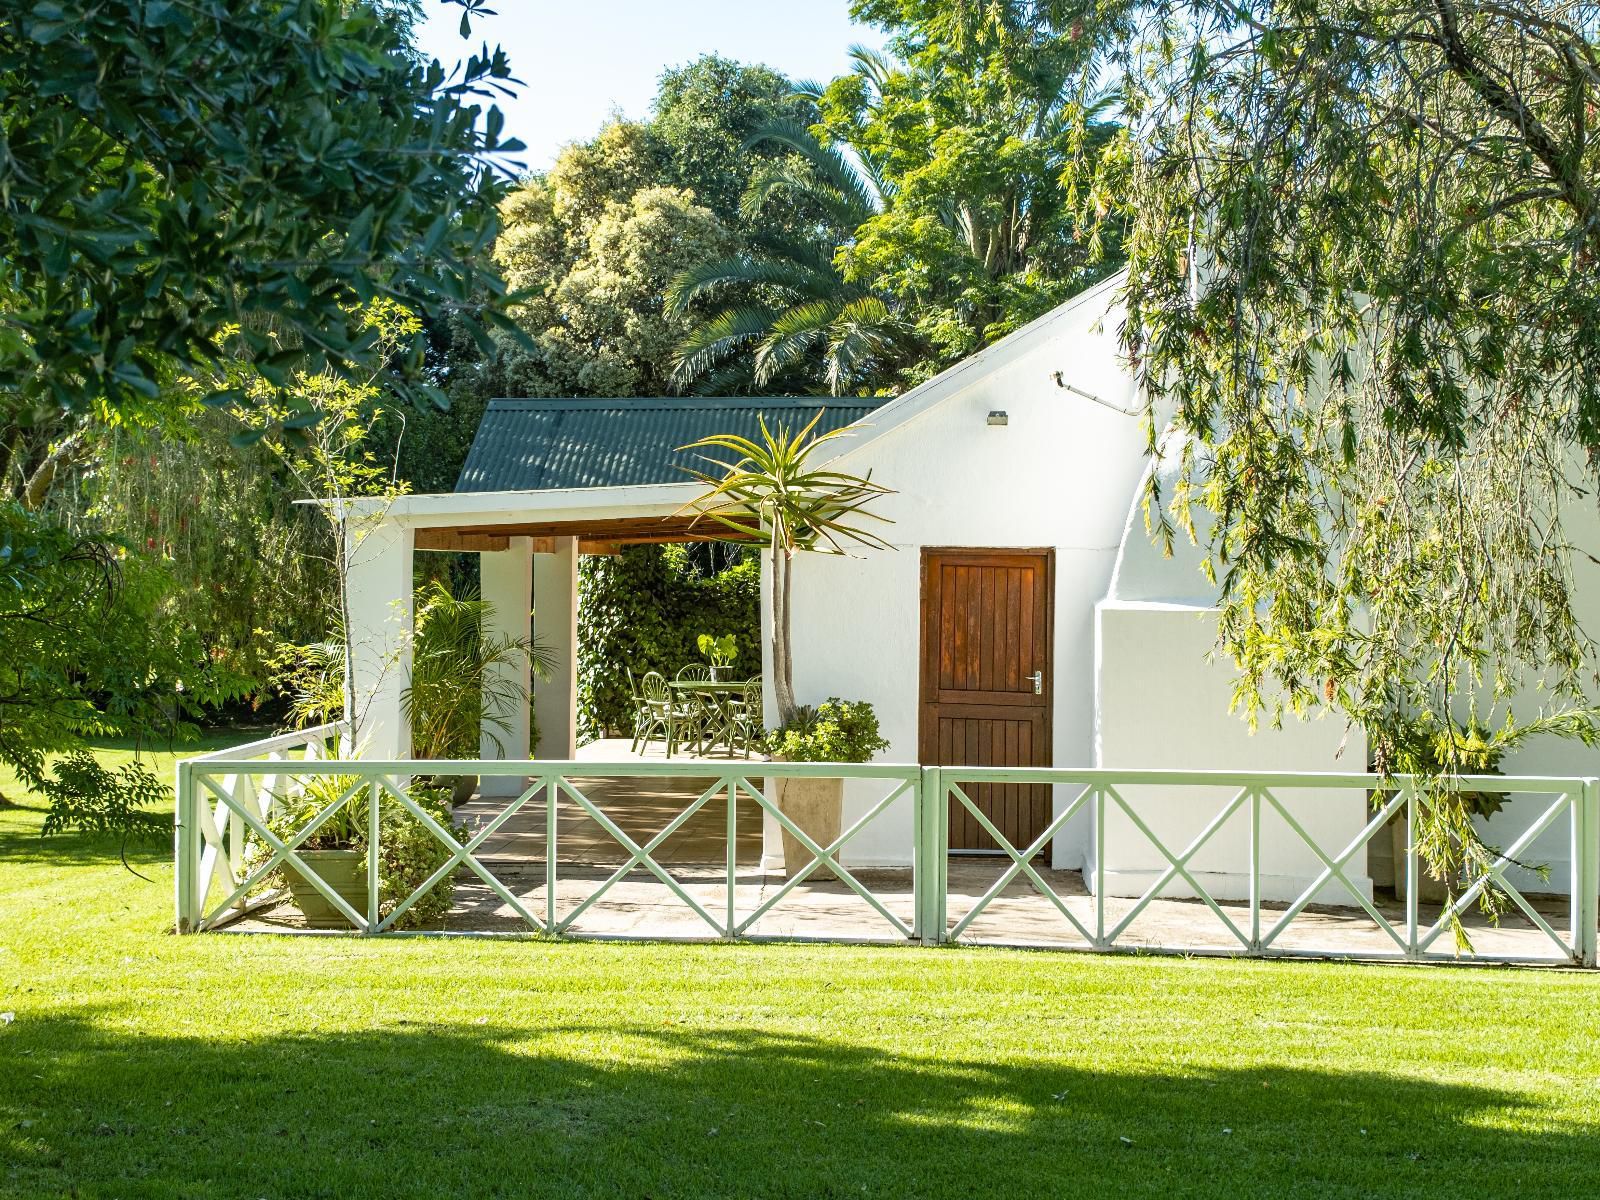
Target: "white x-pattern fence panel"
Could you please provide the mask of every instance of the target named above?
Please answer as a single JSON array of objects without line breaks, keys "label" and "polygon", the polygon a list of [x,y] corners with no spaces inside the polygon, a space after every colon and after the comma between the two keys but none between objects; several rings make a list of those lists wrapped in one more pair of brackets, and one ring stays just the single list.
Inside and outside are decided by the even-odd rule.
[{"label": "white x-pattern fence panel", "polygon": [[[713,937],[758,938],[755,926],[819,870],[824,868],[880,917],[892,938],[920,938],[919,921],[906,922],[844,863],[845,848],[903,797],[920,813],[921,772],[915,766],[769,763],[580,763],[429,761],[429,773],[523,777],[528,786],[463,842],[408,794],[409,774],[417,762],[326,761],[313,753],[296,762],[207,759],[180,763],[178,818],[178,928],[198,931],[217,928],[280,898],[276,893],[257,894],[272,872],[287,867],[299,874],[361,933],[388,934],[421,898],[461,868],[471,872],[535,934],[586,936],[577,923],[623,880],[643,868],[700,919]],[[842,776],[878,782],[884,793],[827,845],[819,844],[758,786],[758,781]],[[585,779],[709,777],[714,781],[647,840],[636,840],[580,786]],[[314,833],[363,794],[367,797],[368,911],[357,913],[298,853]],[[746,913],[738,907],[738,804],[743,796],[798,841],[810,858]],[[448,857],[422,884],[379,918],[378,865],[381,852],[381,810],[397,804],[448,851]],[[725,814],[724,904],[715,915],[655,856],[665,843],[703,809],[720,804]],[[625,861],[567,913],[560,912],[561,801],[564,797],[628,855]],[[531,909],[478,853],[510,819],[531,803],[544,806],[544,904]],[[271,830],[272,805],[284,786],[299,788],[316,775],[353,779],[332,802],[286,840]],[[247,871],[242,847],[251,838],[264,852]],[[907,839],[915,860],[913,891],[922,870],[921,840]],[[228,894],[219,904],[208,899],[219,879]],[[217,833],[224,826],[241,831],[228,839]]]},{"label": "white x-pattern fence panel", "polygon": [[[1357,775],[919,766],[894,764],[429,762],[430,773],[519,776],[526,786],[471,835],[461,840],[408,794],[414,763],[327,759],[332,727],[321,727],[180,763],[176,845],[178,927],[185,932],[216,928],[278,898],[260,886],[278,868],[292,867],[362,934],[387,934],[430,890],[463,869],[477,878],[535,935],[586,936],[578,923],[626,878],[643,870],[698,919],[705,937],[758,938],[758,924],[819,872],[835,877],[880,920],[883,937],[932,943],[975,941],[975,922],[993,926],[1001,897],[1019,881],[1089,949],[1215,953],[1217,947],[1139,941],[1134,923],[1178,884],[1226,931],[1232,953],[1261,956],[1314,954],[1416,960],[1462,957],[1439,944],[1489,887],[1498,888],[1551,946],[1553,955],[1478,953],[1481,960],[1594,962],[1600,871],[1600,783],[1593,779],[1469,778],[1460,787],[1537,798],[1537,814],[1442,911],[1425,923],[1418,900],[1423,867],[1413,845],[1421,798],[1408,781]],[[906,921],[846,863],[846,847],[905,800],[911,804],[910,860],[915,914]],[[369,819],[367,911],[359,913],[300,858],[298,847],[360,796]],[[820,777],[874,781],[879,794],[826,846],[813,839],[768,795],[767,780]],[[420,886],[380,917],[378,870],[382,808],[397,805],[444,846],[449,856]],[[583,787],[587,779],[702,777],[710,784],[649,837],[633,837]],[[737,822],[741,798],[799,843],[809,858],[771,891],[740,908]],[[563,800],[573,805],[626,855],[624,861],[565,914],[558,905]],[[726,844],[721,904],[703,904],[658,856],[665,843],[699,814],[722,809]],[[542,807],[546,837],[542,904],[534,904],[495,874],[480,852],[508,821],[530,807]],[[1558,821],[1565,821],[1571,836],[1570,921],[1560,930],[1507,875]],[[949,814],[953,805],[969,812],[1000,848],[1004,867],[963,912],[950,913]],[[972,795],[981,784],[1051,785],[1058,795],[1053,818],[1028,846],[1013,846]],[[1352,877],[1355,862],[1393,817],[1405,821],[1405,915],[1393,921]],[[1161,860],[1159,875],[1119,912],[1108,911],[1106,832],[1112,815],[1143,839]],[[1263,818],[1287,830],[1319,863],[1316,877],[1287,905],[1262,902]],[[1383,952],[1311,945],[1288,934],[1329,889],[1387,939]],[[1360,831],[1341,846],[1324,846],[1305,821],[1305,790],[1343,789],[1378,797]],[[1243,820],[1248,828],[1248,897],[1218,899],[1195,863],[1224,827]],[[1080,815],[1092,819],[1091,864],[1083,874],[1087,895],[1063,896],[1040,863],[1056,839]],[[335,801],[287,839],[272,832],[272,805],[314,776],[349,778]],[[1191,792],[1216,808],[1194,836],[1172,845],[1141,800],[1153,788]],[[1027,936],[979,939],[1028,944]]]},{"label": "white x-pattern fence panel", "polygon": [[[1426,801],[1409,780],[1385,780],[1371,775],[1193,772],[1151,770],[945,767],[929,769],[936,779],[929,792],[938,830],[935,853],[947,854],[949,810],[955,804],[975,818],[1009,861],[1007,867],[963,913],[951,914],[949,884],[941,883],[930,920],[953,943],[972,939],[968,933],[1021,874],[1089,949],[1214,953],[1215,946],[1128,940],[1132,925],[1179,879],[1234,941],[1234,953],[1257,956],[1306,955],[1416,960],[1474,958],[1486,961],[1595,963],[1600,870],[1600,786],[1592,779],[1465,777],[1456,782],[1462,790],[1507,793],[1538,805],[1537,814],[1428,924],[1421,919],[1419,896],[1425,865],[1415,846],[1418,810]],[[1488,887],[1498,888],[1552,947],[1553,953],[1499,953],[1436,948],[1458,919],[1467,918]],[[1569,928],[1559,931],[1508,877],[1538,837],[1562,818],[1570,828],[1572,882],[1568,894]],[[1003,836],[968,792],[981,784],[1053,785],[1059,793],[1054,818],[1031,845],[1019,849]],[[1348,944],[1283,946],[1284,935],[1331,886],[1346,907],[1363,913],[1394,949],[1353,952]],[[1166,864],[1160,875],[1117,918],[1108,917],[1108,815],[1120,816]],[[1394,817],[1405,820],[1404,860],[1394,865],[1406,875],[1404,919],[1393,922],[1353,878],[1352,866]],[[1319,863],[1319,874],[1285,907],[1262,902],[1263,816],[1277,820]],[[1309,790],[1323,793],[1336,788],[1378,798],[1361,830],[1343,845],[1330,850],[1309,829],[1293,793]],[[1037,861],[1072,818],[1085,811],[1093,814],[1092,853],[1083,877],[1090,896],[1075,907],[1040,871]],[[1248,895],[1241,901],[1219,900],[1191,864],[1230,820],[1247,819]],[[1180,847],[1170,846],[1146,811],[1124,791],[1196,792],[1196,805],[1223,788],[1228,794],[1198,833]],[[1243,903],[1248,918],[1243,924],[1227,911]],[[1006,944],[1026,944],[1026,938],[1006,938]]]}]

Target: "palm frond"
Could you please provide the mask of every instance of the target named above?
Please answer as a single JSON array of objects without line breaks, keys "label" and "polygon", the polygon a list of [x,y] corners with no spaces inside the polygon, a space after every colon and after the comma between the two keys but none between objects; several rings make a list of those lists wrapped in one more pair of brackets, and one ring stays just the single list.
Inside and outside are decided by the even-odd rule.
[{"label": "palm frond", "polygon": [[848,157],[835,147],[823,145],[807,126],[793,119],[778,119],[759,127],[746,141],[747,146],[758,145],[765,141],[774,142],[792,151],[809,164],[823,187],[850,199],[850,211],[864,214],[850,224],[858,225],[882,208],[882,196],[873,190],[873,184],[857,170]]},{"label": "palm frond", "polygon": [[746,254],[689,268],[679,274],[669,285],[665,295],[665,306],[669,315],[680,316],[696,298],[727,288],[740,285],[765,285],[802,296],[824,294],[837,286],[837,274],[830,263],[820,266],[773,256]]},{"label": "palm frond", "polygon": [[765,339],[777,314],[771,309],[754,305],[746,305],[725,310],[690,332],[679,345],[675,357],[673,380],[680,385],[701,375],[744,346]]},{"label": "palm frond", "polygon": [[825,332],[819,328],[808,327],[780,337],[775,336],[762,343],[754,358],[755,378],[759,384],[766,385],[783,372],[803,359],[809,351],[825,342]]},{"label": "palm frond", "polygon": [[880,50],[858,43],[848,46],[848,56],[852,62],[852,71],[870,84],[875,92],[881,96],[889,78],[895,71],[897,64],[887,55]]}]

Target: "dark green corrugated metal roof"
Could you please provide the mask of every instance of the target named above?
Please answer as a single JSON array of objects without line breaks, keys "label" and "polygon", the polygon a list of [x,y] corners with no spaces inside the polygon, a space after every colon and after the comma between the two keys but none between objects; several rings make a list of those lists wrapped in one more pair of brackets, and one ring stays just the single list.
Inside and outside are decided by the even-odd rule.
[{"label": "dark green corrugated metal roof", "polygon": [[482,418],[456,487],[457,492],[552,489],[684,482],[690,478],[679,467],[694,464],[694,457],[676,449],[711,434],[730,433],[757,438],[759,417],[764,415],[770,428],[782,423],[795,433],[822,410],[817,432],[847,425],[869,414],[887,400],[854,398],[839,400],[804,398],[675,398],[493,399]]}]

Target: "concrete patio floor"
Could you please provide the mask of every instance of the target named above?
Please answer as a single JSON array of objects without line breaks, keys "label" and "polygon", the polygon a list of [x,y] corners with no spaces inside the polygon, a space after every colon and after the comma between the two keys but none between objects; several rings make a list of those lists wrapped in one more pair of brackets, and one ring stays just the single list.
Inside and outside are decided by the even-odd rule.
[{"label": "concrete patio floor", "polygon": [[[672,939],[715,939],[721,934],[642,867],[614,883],[568,930],[572,935]],[[902,940],[892,925],[841,881],[805,879],[746,933],[761,937],[894,942]],[[1020,875],[962,932],[962,943],[1088,949],[1089,944],[1033,885]],[[1117,941],[1121,949],[1237,951],[1240,944],[1202,901],[1158,898],[1149,904]],[[1399,948],[1361,909],[1323,906],[1303,911],[1273,943],[1278,950],[1334,956],[1393,955]],[[453,908],[440,928],[452,932],[532,932],[516,913],[470,870],[457,872]],[[1466,921],[1476,954],[1561,961],[1556,945],[1518,912],[1493,927],[1476,913]],[[961,857],[950,862],[948,918],[952,928],[1003,872],[1003,861]],[[563,921],[616,871],[616,865],[557,864],[556,917]],[[547,893],[542,865],[485,860],[485,867],[539,920],[546,916]],[[720,866],[663,864],[673,879],[719,923],[726,915],[726,891]],[[860,870],[854,877],[909,928],[912,920],[913,897],[910,871]],[[741,864],[735,882],[735,907],[740,923],[781,889],[786,879]],[[1041,875],[1085,928],[1094,929],[1095,903],[1078,872],[1040,869]],[[302,926],[294,907],[280,903],[229,927],[241,931],[288,931]],[[1108,896],[1105,904],[1107,927],[1112,929],[1136,902]],[[1222,911],[1248,936],[1250,915],[1245,904],[1221,904]],[[1374,906],[1403,933],[1404,906],[1383,898]],[[1538,904],[1539,911],[1559,934],[1567,924],[1561,904]],[[1273,927],[1285,906],[1262,906],[1263,934]],[[1449,954],[1453,943],[1447,930],[1432,949]],[[1424,928],[1437,917],[1437,908],[1422,909]]]}]

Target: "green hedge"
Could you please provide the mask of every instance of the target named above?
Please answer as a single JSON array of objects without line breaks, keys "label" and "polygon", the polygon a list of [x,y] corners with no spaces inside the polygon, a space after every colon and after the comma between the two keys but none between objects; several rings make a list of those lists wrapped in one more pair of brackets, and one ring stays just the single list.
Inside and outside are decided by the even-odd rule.
[{"label": "green hedge", "polygon": [[752,677],[761,671],[759,555],[749,551],[741,562],[713,575],[696,567],[687,546],[631,546],[615,556],[585,556],[580,563],[578,614],[578,729],[580,741],[631,731],[632,713],[626,670],[631,667],[636,676],[653,669],[670,678],[684,665],[704,661],[695,644],[699,633],[734,634],[738,642],[735,677]]}]

